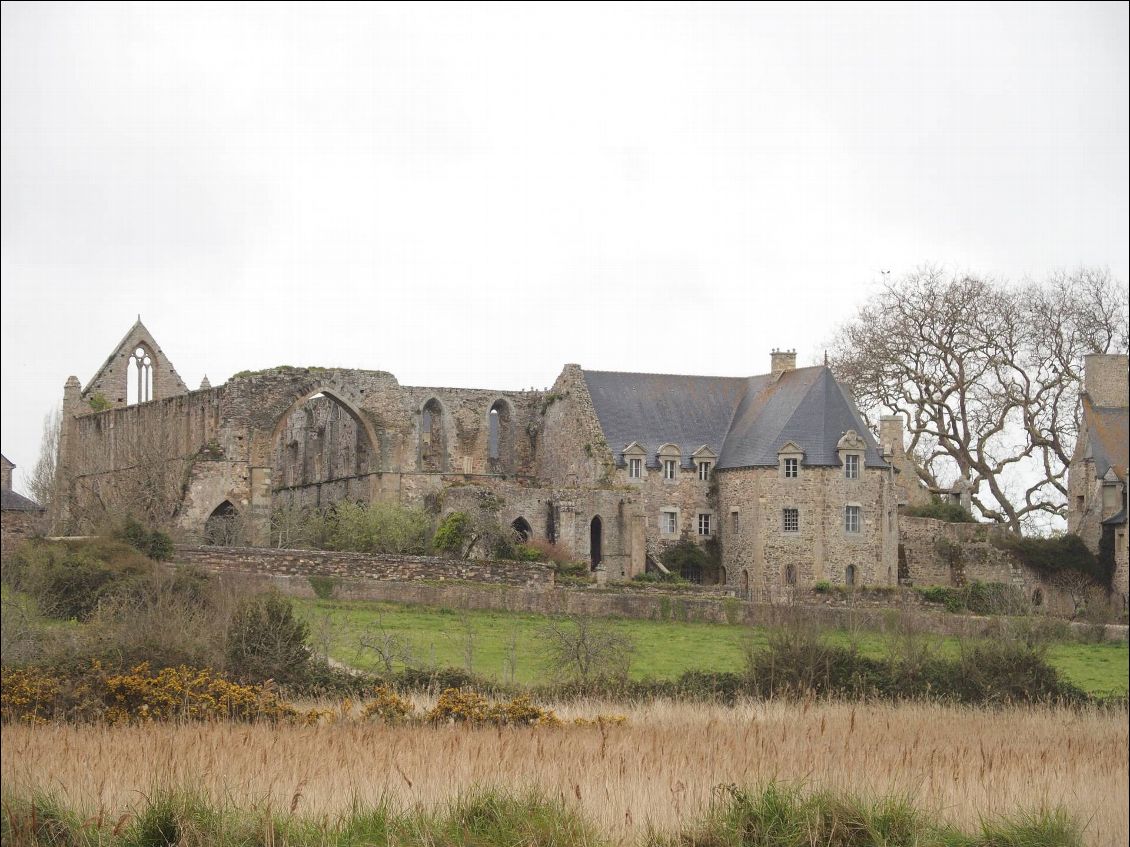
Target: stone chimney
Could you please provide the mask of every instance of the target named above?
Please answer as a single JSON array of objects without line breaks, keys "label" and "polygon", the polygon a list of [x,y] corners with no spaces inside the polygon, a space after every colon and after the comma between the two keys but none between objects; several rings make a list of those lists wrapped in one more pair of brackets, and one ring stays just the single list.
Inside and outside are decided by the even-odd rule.
[{"label": "stone chimney", "polygon": [[880,417],[880,447],[884,458],[901,457],[905,455],[904,438],[904,418],[900,415],[888,415]]},{"label": "stone chimney", "polygon": [[206,374],[204,376],[199,387],[199,390],[208,390],[212,388],[211,384]]},{"label": "stone chimney", "polygon": [[12,472],[15,467],[13,463],[4,456],[0,455],[0,466],[2,466],[2,489],[5,491],[12,491]]},{"label": "stone chimney", "polygon": [[796,369],[796,350],[783,350],[773,349],[771,352],[771,377],[775,382],[784,372]]},{"label": "stone chimney", "polygon": [[1124,354],[1090,354],[1085,357],[1084,388],[1094,404],[1101,407],[1126,407],[1130,404],[1128,384],[1128,356]]}]

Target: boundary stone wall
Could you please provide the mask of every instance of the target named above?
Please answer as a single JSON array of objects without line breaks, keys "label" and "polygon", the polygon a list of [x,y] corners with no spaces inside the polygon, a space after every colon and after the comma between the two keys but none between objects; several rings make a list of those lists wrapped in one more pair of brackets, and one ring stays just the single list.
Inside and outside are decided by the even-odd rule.
[{"label": "boundary stone wall", "polygon": [[514,586],[552,588],[555,572],[551,564],[459,560],[424,556],[392,555],[374,555],[357,553],[286,549],[205,546],[199,547],[177,546],[174,558],[175,564],[192,565],[211,571],[275,577],[297,577],[308,586],[306,576],[325,576],[351,580],[384,581],[453,580]]}]

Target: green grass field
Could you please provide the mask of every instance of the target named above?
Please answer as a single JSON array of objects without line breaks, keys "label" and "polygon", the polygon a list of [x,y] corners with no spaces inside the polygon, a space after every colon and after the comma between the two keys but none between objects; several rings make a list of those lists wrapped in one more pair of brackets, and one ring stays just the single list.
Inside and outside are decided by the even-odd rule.
[{"label": "green grass field", "polygon": [[[298,600],[298,608],[310,623],[315,643],[328,639],[331,657],[348,665],[367,670],[377,670],[382,663],[375,652],[357,649],[360,638],[396,637],[409,645],[414,663],[437,667],[466,667],[486,677],[509,681],[513,664],[513,680],[524,684],[548,680],[540,658],[544,654],[538,634],[546,622],[541,615],[488,611],[463,611],[362,601]],[[688,670],[739,671],[745,646],[766,644],[766,630],[735,625],[618,619],[610,622],[633,639],[635,646],[631,673],[634,678],[673,678]],[[1093,694],[1127,693],[1130,677],[1130,651],[1126,642],[1111,644],[1071,643],[1056,643],[1049,648],[1049,658],[1065,678]],[[866,654],[884,655],[888,636],[868,631],[855,636],[860,649]],[[928,636],[942,652],[959,651],[960,643],[954,638]],[[831,631],[829,637],[847,644],[850,638],[847,632]]]}]

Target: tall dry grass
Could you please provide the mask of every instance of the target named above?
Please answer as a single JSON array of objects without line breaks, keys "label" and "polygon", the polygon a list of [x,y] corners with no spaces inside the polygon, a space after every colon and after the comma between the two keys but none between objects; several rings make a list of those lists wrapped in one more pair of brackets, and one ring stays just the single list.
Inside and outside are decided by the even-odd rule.
[{"label": "tall dry grass", "polygon": [[[669,832],[689,824],[709,807],[713,786],[726,783],[756,785],[771,779],[804,780],[811,786],[868,794],[899,794],[963,827],[975,827],[980,817],[1060,805],[1085,825],[1089,845],[1128,843],[1128,726],[1126,712],[1040,708],[991,711],[930,705],[883,705],[750,703],[734,707],[658,702],[630,708],[626,727],[538,729],[468,729],[460,727],[387,726],[349,721],[307,728],[233,724],[106,727],[61,725],[4,727],[0,768],[4,789],[23,794],[40,789],[89,814],[115,814],[129,809],[156,786],[194,789],[216,802],[319,814],[346,812],[354,799],[369,802],[385,796],[404,806],[439,804],[476,785],[522,791],[537,786],[580,810],[613,840],[634,843],[650,828]],[[590,702],[561,707],[561,717],[623,711],[615,704]]]}]

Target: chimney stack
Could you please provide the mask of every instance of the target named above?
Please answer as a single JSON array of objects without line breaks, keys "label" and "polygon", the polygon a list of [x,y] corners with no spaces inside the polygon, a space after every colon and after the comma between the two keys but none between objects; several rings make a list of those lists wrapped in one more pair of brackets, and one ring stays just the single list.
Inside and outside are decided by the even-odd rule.
[{"label": "chimney stack", "polygon": [[775,382],[784,372],[796,369],[796,350],[779,350],[775,348],[771,352],[771,377]]},{"label": "chimney stack", "polygon": [[1128,356],[1124,354],[1090,354],[1085,356],[1084,389],[1096,406],[1112,408],[1123,408],[1129,406],[1128,397]]}]

